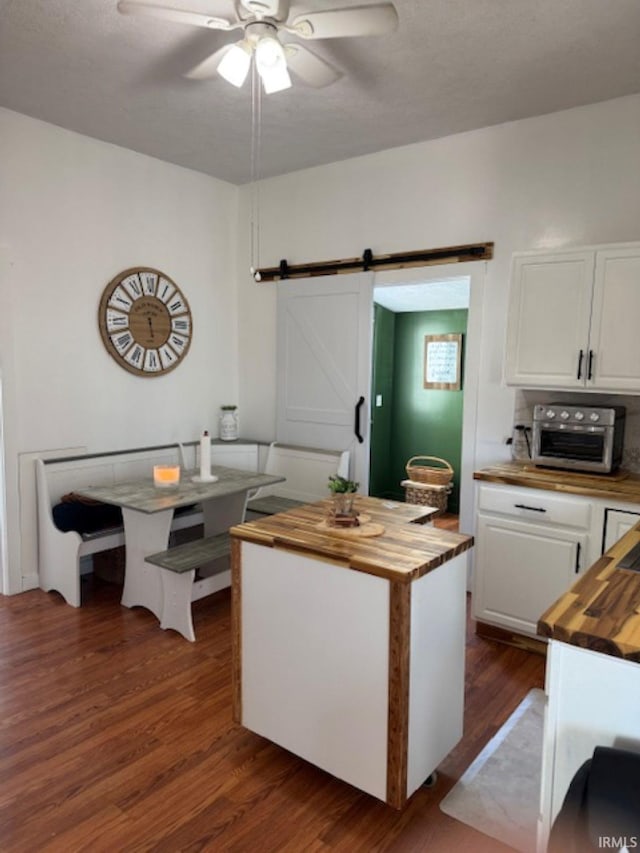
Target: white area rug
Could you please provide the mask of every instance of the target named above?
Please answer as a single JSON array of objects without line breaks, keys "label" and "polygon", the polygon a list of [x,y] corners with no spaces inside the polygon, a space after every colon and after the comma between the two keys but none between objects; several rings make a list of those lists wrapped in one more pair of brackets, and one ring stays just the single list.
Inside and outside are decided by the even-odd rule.
[{"label": "white area rug", "polygon": [[475,759],[455,786],[439,805],[443,812],[483,833],[525,853],[534,853],[535,847],[541,775],[544,693],[541,689],[532,689],[503,726]]}]

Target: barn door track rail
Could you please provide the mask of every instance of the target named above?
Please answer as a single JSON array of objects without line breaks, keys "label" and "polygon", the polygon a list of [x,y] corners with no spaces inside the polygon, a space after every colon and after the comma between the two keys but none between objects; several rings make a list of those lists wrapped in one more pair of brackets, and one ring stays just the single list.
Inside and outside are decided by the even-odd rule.
[{"label": "barn door track rail", "polygon": [[281,260],[278,266],[260,269],[258,279],[262,282],[269,282],[300,278],[337,275],[375,269],[388,270],[441,264],[458,263],[492,259],[494,242],[486,242],[458,246],[380,255],[375,256],[371,249],[365,249],[361,257],[355,258],[290,265],[286,259]]}]

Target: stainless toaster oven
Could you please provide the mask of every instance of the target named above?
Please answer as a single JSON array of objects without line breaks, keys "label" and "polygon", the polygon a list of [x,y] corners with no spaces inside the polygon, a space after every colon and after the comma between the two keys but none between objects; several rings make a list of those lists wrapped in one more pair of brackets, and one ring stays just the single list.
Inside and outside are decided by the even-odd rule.
[{"label": "stainless toaster oven", "polygon": [[537,465],[577,471],[600,473],[612,473],[618,468],[622,460],[625,418],[625,408],[620,406],[602,407],[583,405],[554,403],[534,406],[532,437],[532,460]]}]

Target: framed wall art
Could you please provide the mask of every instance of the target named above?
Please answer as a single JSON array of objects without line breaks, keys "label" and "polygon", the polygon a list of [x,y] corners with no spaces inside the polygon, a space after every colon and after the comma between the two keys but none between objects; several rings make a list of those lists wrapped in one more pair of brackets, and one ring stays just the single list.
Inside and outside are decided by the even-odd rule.
[{"label": "framed wall art", "polygon": [[425,335],[424,352],[424,378],[423,385],[424,389],[449,390],[461,390],[461,365],[462,333],[454,334],[432,335]]}]

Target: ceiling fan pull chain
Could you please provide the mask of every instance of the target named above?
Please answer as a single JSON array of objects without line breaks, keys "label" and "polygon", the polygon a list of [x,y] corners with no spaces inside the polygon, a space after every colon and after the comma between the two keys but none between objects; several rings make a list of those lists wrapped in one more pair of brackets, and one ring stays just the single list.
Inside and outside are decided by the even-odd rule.
[{"label": "ceiling fan pull chain", "polygon": [[250,220],[251,236],[251,272],[256,280],[260,280],[259,268],[260,264],[260,190],[259,186],[261,165],[260,161],[261,141],[261,93],[260,82],[255,64],[253,61],[251,72],[251,202],[251,216]]}]

